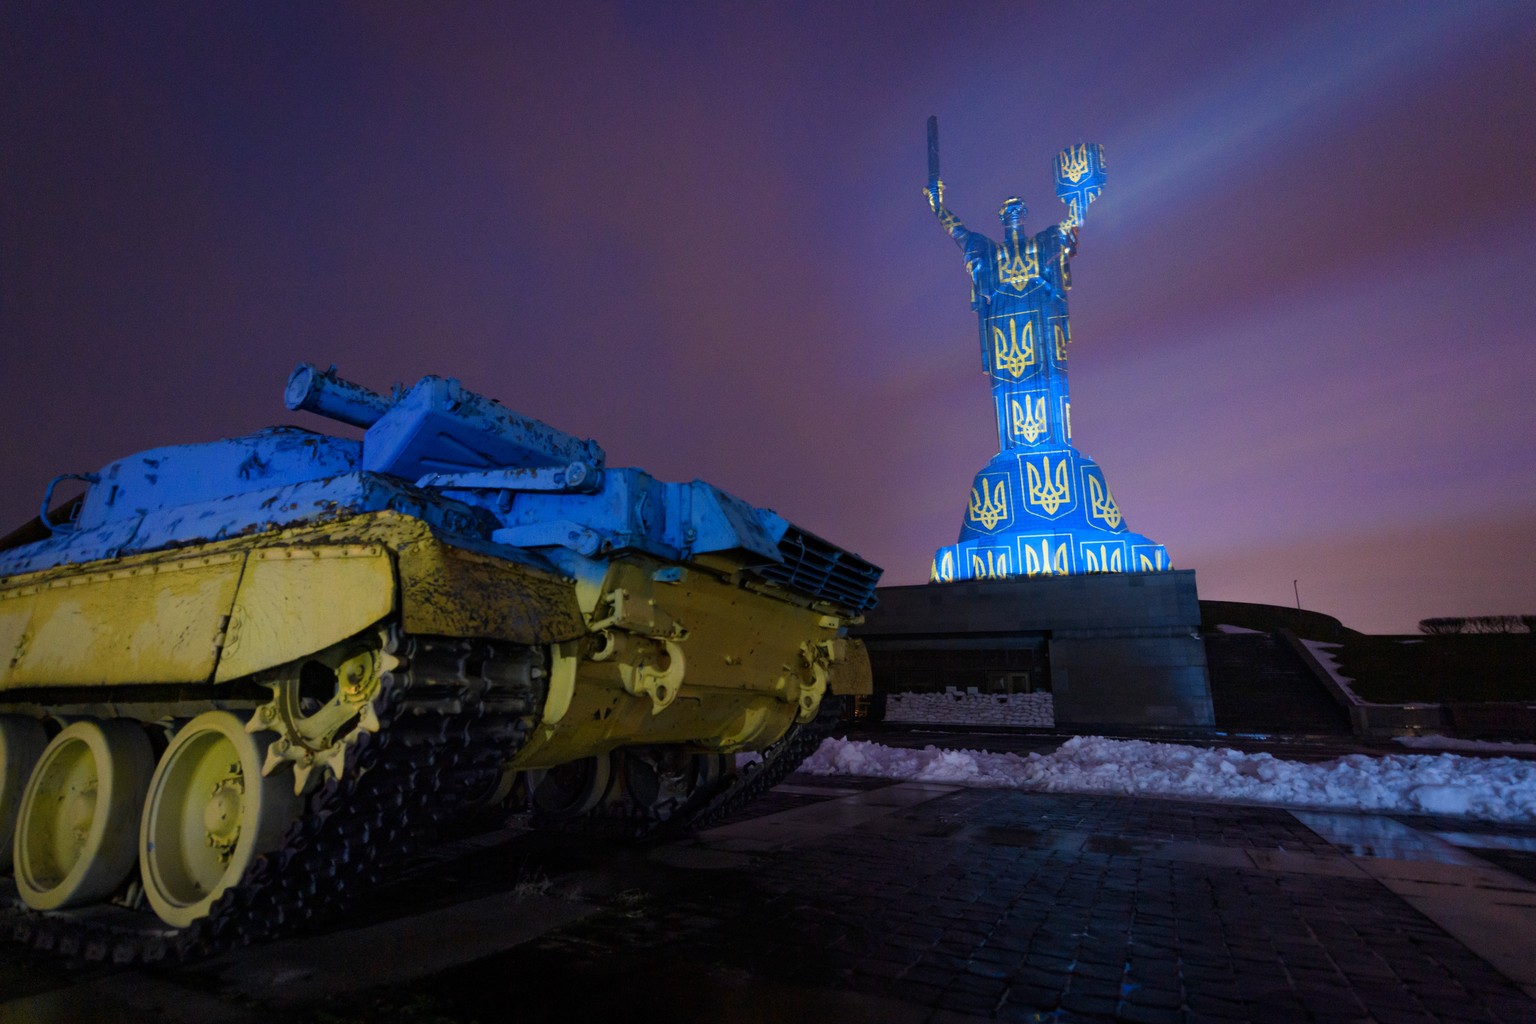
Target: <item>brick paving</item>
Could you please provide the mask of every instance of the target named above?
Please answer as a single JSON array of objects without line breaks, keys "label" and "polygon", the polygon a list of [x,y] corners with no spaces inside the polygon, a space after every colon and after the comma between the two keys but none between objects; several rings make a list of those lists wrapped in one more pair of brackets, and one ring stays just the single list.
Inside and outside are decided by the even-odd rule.
[{"label": "brick paving", "polygon": [[978,789],[798,775],[733,820],[695,837],[649,847],[617,847],[573,836],[512,833],[445,860],[314,935],[242,951],[205,966],[71,970],[15,950],[0,958],[0,1019],[138,1022],[293,1020],[311,1023],[490,1021],[535,1008],[569,1020],[667,1020],[669,1024],[835,1020],[842,1024],[962,1024],[984,1020],[1043,1022],[1398,1024],[1536,1022],[1536,832],[1536,828],[1424,816],[1322,815],[1267,807]]},{"label": "brick paving", "polygon": [[[696,856],[723,858],[705,869],[669,867],[653,855],[600,913],[508,955],[501,970],[548,978],[547,998],[563,996],[571,1013],[619,1011],[631,1000],[660,1000],[674,1020],[818,1019],[773,1015],[785,992],[856,993],[873,999],[868,1019],[894,1019],[892,1007],[909,1008],[911,1020],[1202,1022],[1536,1022],[1533,997],[1414,907],[1353,866],[1348,854],[1283,809],[984,790],[958,790],[786,847],[711,833],[682,845]],[[474,1009],[469,982],[473,967],[433,988],[463,1013]],[[777,811],[814,808],[817,781],[796,776]],[[1452,819],[1461,832],[1504,829]],[[1420,820],[1416,826],[1445,830],[1446,821]],[[775,835],[763,817],[760,839]],[[692,985],[694,1003],[678,995]]]}]

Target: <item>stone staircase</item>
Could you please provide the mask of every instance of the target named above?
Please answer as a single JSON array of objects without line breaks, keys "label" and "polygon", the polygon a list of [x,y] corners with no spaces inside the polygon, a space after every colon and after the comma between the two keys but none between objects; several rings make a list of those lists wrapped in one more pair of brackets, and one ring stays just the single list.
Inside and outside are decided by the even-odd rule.
[{"label": "stone staircase", "polygon": [[1349,716],[1288,645],[1273,633],[1209,633],[1204,636],[1216,729],[1229,732],[1304,735],[1351,735]]}]

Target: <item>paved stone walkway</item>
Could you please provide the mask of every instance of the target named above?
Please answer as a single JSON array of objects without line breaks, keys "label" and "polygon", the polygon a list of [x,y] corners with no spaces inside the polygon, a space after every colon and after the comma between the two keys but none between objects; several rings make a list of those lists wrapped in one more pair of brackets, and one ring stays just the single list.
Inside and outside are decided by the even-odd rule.
[{"label": "paved stone walkway", "polygon": [[532,1007],[571,1020],[702,1022],[815,1021],[954,1024],[981,1020],[1195,1024],[1202,1022],[1536,1022],[1536,829],[1439,818],[1345,814],[1141,799],[1043,794],[796,775],[739,818],[692,838],[648,848],[618,848],[572,837],[507,833],[384,893],[346,926],[228,955],[208,964],[40,977],[36,960],[13,957],[10,997],[0,990],[0,1020],[205,1021],[492,1021]]},{"label": "paved stone walkway", "polygon": [[[1177,1021],[1338,1022],[1536,1021],[1536,887],[1433,834],[1442,822],[1147,800],[1035,794],[797,777],[778,795],[778,813],[736,822],[652,854],[652,860],[688,874],[634,888],[616,908],[546,937],[507,959],[506,971],[533,962],[571,991],[606,992],[571,1010],[619,1010],[629,998],[662,998],[680,1020],[790,1020],[794,1014],[738,1016],[790,993],[839,992],[839,1020]],[[1458,835],[1531,841],[1535,831],[1462,823]],[[714,1003],[678,1000],[680,972]],[[732,999],[720,979],[755,978]]]}]

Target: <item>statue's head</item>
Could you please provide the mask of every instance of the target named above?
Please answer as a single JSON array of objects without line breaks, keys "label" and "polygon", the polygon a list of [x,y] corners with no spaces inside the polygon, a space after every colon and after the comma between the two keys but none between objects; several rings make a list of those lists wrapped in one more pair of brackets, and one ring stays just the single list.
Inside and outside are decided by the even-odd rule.
[{"label": "statue's head", "polygon": [[1020,225],[1027,215],[1027,207],[1021,198],[1015,196],[1005,199],[999,211],[999,215],[1002,223],[1006,227],[1016,227]]}]

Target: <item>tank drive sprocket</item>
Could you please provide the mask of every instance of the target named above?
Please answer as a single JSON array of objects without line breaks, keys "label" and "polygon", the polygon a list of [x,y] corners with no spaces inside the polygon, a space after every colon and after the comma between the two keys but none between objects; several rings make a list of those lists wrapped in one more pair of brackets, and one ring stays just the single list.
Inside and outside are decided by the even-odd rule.
[{"label": "tank drive sprocket", "polygon": [[258,681],[271,690],[272,699],[259,707],[247,726],[250,731],[273,730],[277,735],[267,748],[263,772],[270,773],[283,762],[292,762],[295,792],[302,792],[309,784],[312,771],[328,771],[334,779],[345,774],[347,752],[364,735],[380,732],[380,706],[384,698],[381,681],[399,668],[400,662],[385,642],[377,645],[346,644],[338,646],[264,676]]}]

